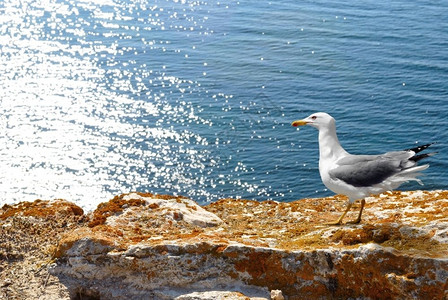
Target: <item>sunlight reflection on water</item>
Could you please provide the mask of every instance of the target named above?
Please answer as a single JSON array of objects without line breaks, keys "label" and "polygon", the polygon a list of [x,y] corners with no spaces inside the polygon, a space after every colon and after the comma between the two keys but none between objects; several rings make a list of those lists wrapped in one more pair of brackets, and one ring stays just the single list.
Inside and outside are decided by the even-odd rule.
[{"label": "sunlight reflection on water", "polygon": [[[156,60],[151,67],[152,52],[170,52],[164,60],[171,63],[180,57],[187,61],[196,47],[178,48],[175,35],[173,41],[163,38],[163,34],[148,34],[155,31],[173,30],[178,32],[191,31],[197,36],[210,35],[210,30],[204,26],[208,17],[189,16],[189,11],[194,10],[198,3],[182,1],[179,6],[166,9],[155,5],[132,12],[137,4],[123,2],[119,5],[112,1],[89,1],[58,3],[43,1],[30,1],[24,5],[9,1],[3,4],[4,17],[1,21],[1,56],[5,58],[0,65],[3,76],[1,94],[3,114],[1,118],[2,169],[0,198],[8,201],[31,200],[38,198],[64,198],[79,202],[88,209],[118,193],[134,190],[150,190],[171,192],[207,199],[213,197],[208,187],[215,188],[219,185],[229,185],[229,174],[216,174],[217,180],[210,175],[229,162],[222,162],[212,151],[228,142],[223,135],[206,138],[190,128],[200,126],[199,131],[213,126],[213,121],[197,115],[204,109],[183,98],[185,94],[207,93],[197,80],[182,79],[172,75],[174,67]],[[250,189],[250,185],[237,178],[232,185]],[[200,62],[202,76],[206,75],[207,62]],[[235,171],[241,171],[245,166],[239,162]],[[227,94],[212,98],[227,98]]]}]

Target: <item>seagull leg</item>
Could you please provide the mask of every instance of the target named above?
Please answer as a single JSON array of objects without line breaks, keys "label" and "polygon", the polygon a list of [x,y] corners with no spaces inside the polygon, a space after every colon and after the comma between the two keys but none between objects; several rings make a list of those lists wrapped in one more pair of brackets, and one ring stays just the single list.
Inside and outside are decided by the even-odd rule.
[{"label": "seagull leg", "polygon": [[361,214],[362,216],[363,209],[365,205],[365,199],[362,199],[361,202],[361,207],[359,213],[359,214],[356,220],[348,222],[346,223],[349,224],[356,224],[360,223],[361,219]]},{"label": "seagull leg", "polygon": [[346,210],[344,212],[338,220],[334,222],[326,223],[326,225],[341,225],[342,223],[342,221],[345,216],[351,208],[352,207],[352,203],[350,202],[348,202]]}]

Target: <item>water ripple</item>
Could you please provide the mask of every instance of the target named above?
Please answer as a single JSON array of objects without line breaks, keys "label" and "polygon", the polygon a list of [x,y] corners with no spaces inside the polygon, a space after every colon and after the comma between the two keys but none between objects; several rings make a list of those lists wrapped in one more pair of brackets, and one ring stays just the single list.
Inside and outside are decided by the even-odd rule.
[{"label": "water ripple", "polygon": [[[65,198],[76,202],[89,209],[117,194],[135,190],[186,195],[203,202],[223,197],[241,197],[261,199],[292,200],[304,196],[328,194],[320,182],[317,171],[315,134],[311,131],[296,132],[288,126],[290,120],[316,110],[328,110],[347,120],[341,133],[348,146],[355,149],[360,140],[372,145],[371,151],[380,146],[384,138],[378,125],[387,123],[391,115],[400,112],[405,104],[410,113],[391,123],[396,125],[424,112],[429,119],[420,121],[438,140],[446,137],[435,125],[445,122],[447,85],[442,78],[447,71],[445,39],[431,40],[423,51],[421,42],[409,43],[409,37],[427,40],[426,36],[416,30],[437,30],[438,26],[422,22],[428,14],[438,16],[446,7],[436,10],[429,4],[412,19],[399,19],[380,4],[377,12],[369,7],[374,3],[358,4],[348,11],[343,5],[307,2],[301,4],[283,0],[279,3],[241,2],[228,0],[217,2],[179,0],[133,1],[94,0],[20,1],[7,0],[0,3],[0,104],[3,113],[0,117],[0,159],[2,170],[0,177],[0,203],[39,199]],[[396,128],[395,133],[403,134],[391,145],[415,141],[425,133],[421,129],[409,134],[406,128]],[[439,187],[447,175],[440,172],[427,187]],[[395,12],[405,16],[411,5]],[[378,116],[377,123],[367,118],[372,112]],[[383,27],[390,23],[397,27],[392,32]],[[354,130],[365,125],[368,129],[359,133]],[[417,31],[408,31],[405,20]],[[381,32],[374,30],[372,24],[385,29]],[[366,137],[372,131],[379,135]],[[387,99],[392,94],[396,102]]]}]

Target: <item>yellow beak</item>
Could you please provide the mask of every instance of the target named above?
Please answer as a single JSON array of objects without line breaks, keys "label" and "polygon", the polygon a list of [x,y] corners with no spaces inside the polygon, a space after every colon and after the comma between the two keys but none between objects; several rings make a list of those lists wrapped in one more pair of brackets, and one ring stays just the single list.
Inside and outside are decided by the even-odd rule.
[{"label": "yellow beak", "polygon": [[291,123],[293,124],[290,125],[294,126],[294,127],[307,125],[307,121],[303,120],[297,120]]}]

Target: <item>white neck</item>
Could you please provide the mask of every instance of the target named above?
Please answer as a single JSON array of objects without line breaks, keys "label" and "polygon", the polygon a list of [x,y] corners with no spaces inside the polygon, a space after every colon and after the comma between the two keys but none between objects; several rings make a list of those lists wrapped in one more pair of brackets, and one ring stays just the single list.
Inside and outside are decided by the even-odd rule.
[{"label": "white neck", "polygon": [[335,124],[331,124],[328,128],[321,128],[319,131],[319,146],[320,160],[334,160],[339,158],[344,155],[348,154],[342,147],[339,142],[336,132]]}]

